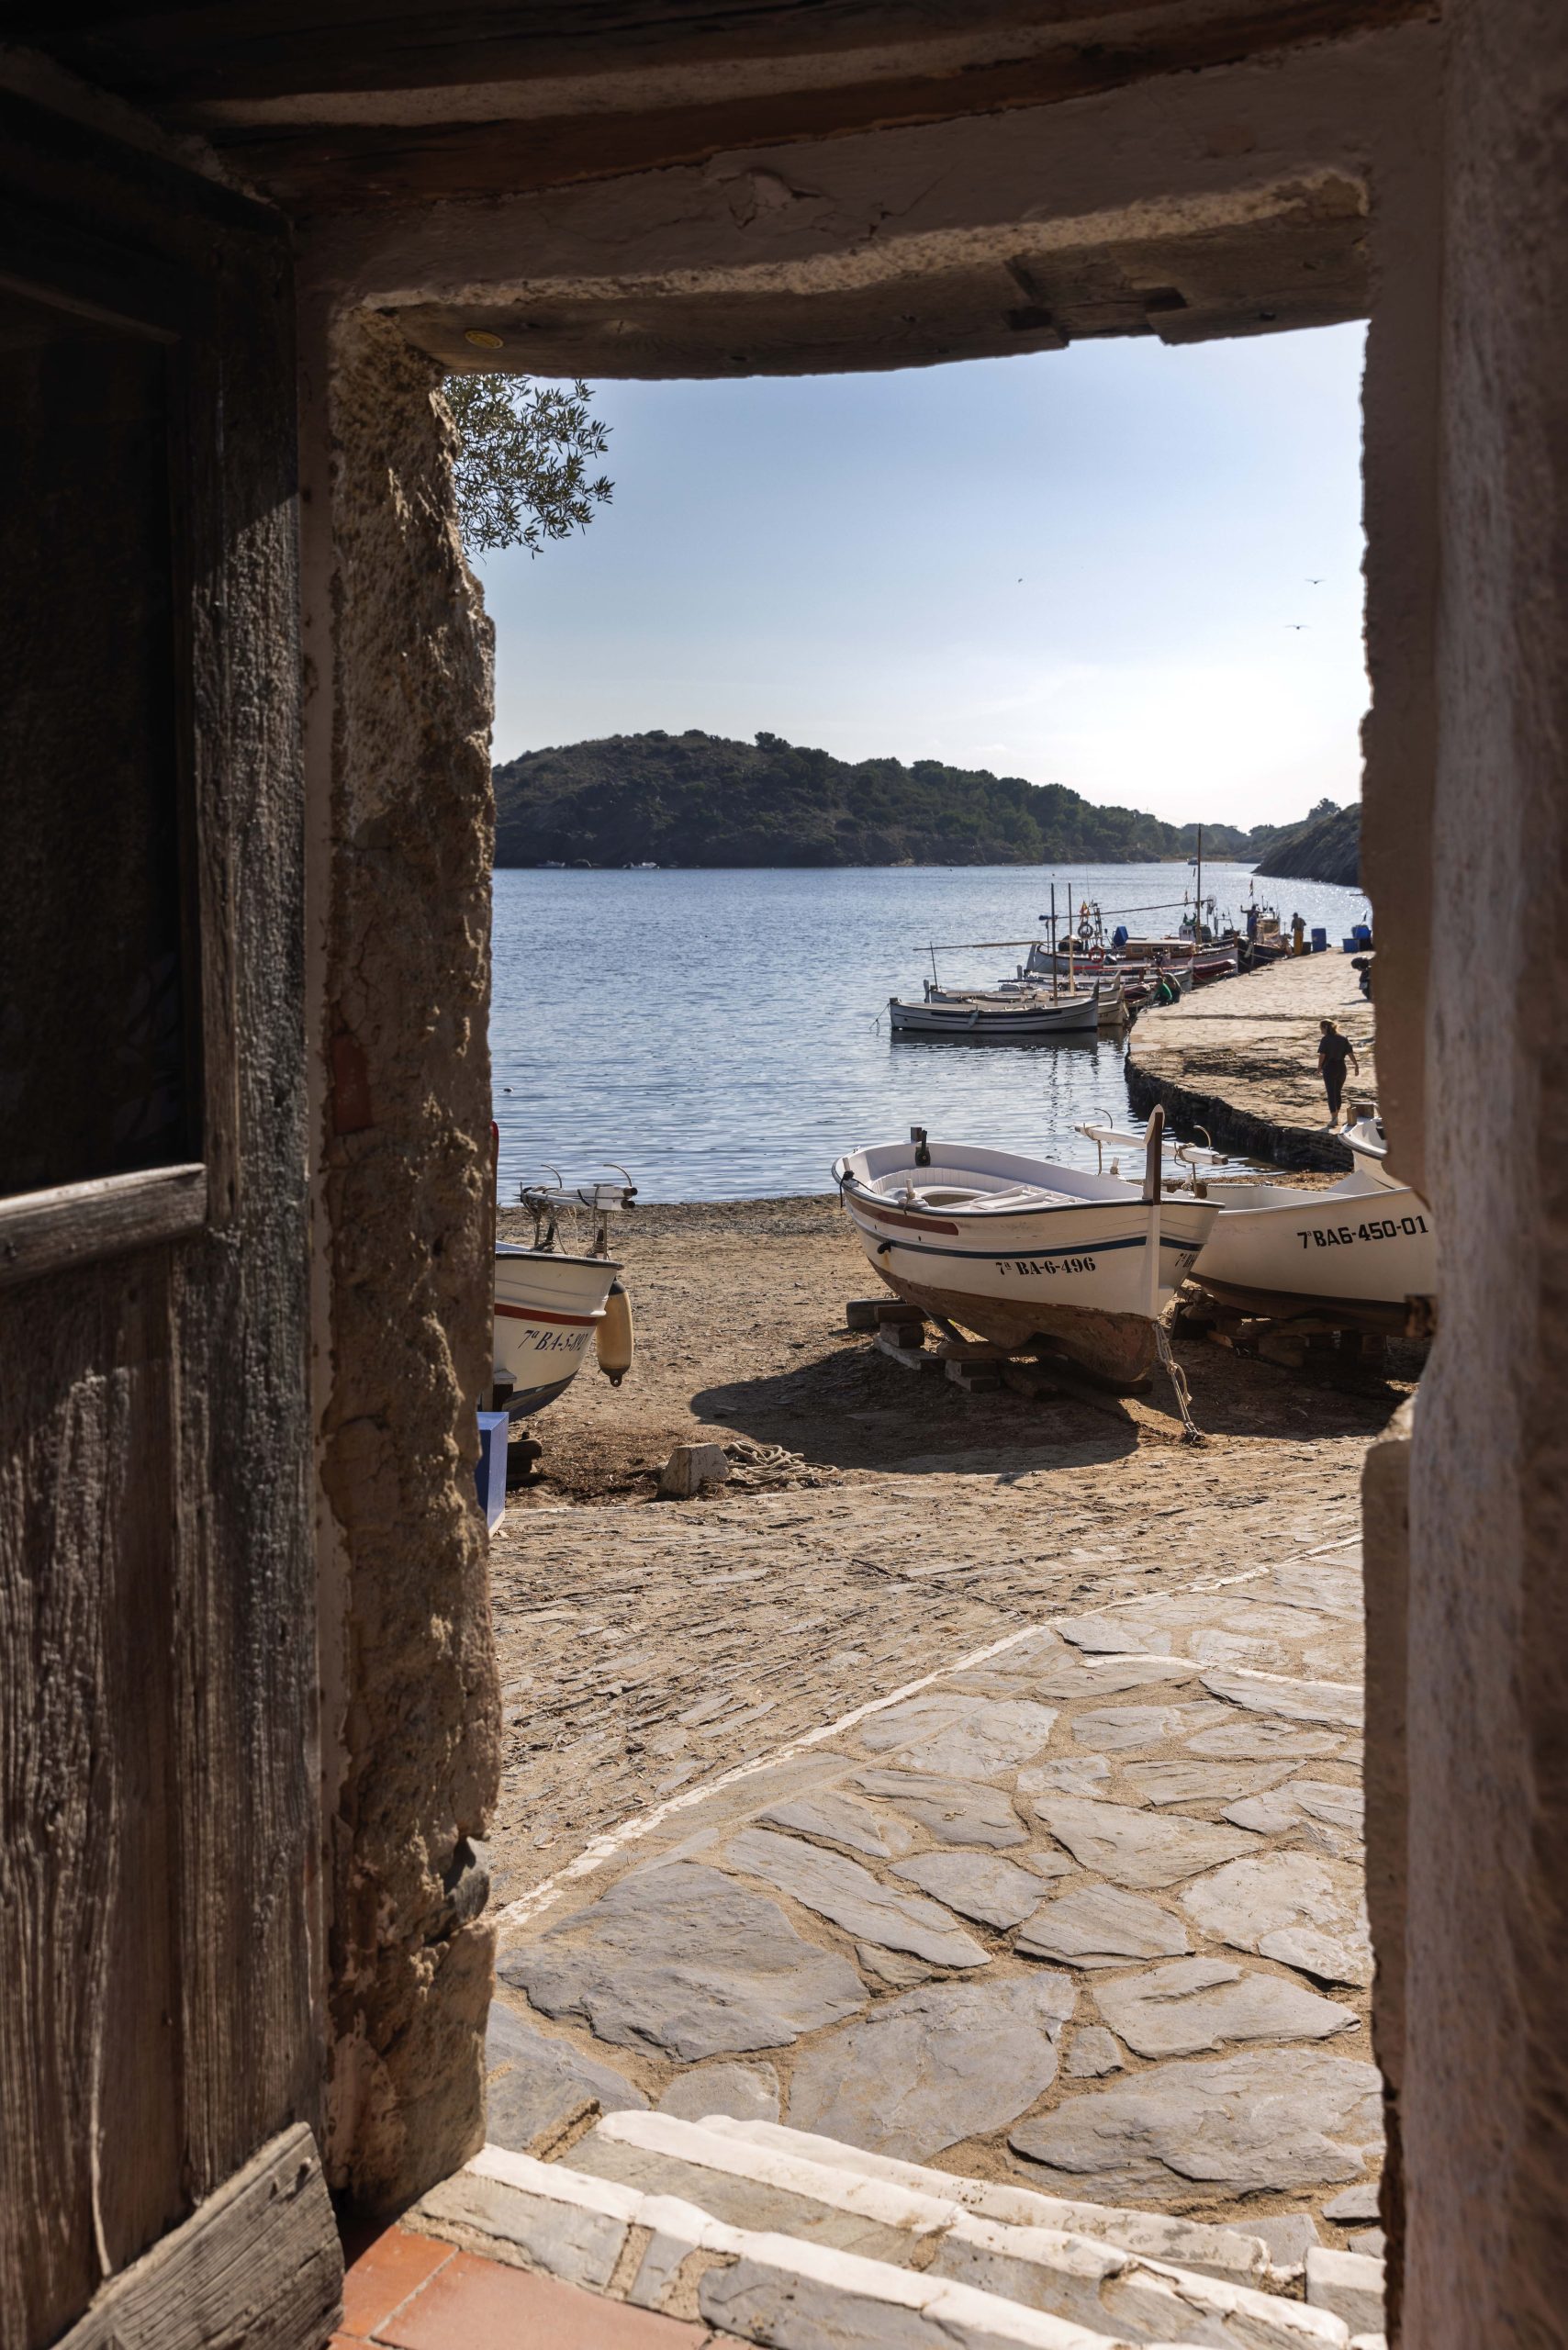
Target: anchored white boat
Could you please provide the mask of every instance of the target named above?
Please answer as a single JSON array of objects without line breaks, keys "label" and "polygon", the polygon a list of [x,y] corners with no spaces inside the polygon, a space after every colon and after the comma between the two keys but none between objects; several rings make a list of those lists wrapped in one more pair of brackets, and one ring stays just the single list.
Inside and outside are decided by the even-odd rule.
[{"label": "anchored white boat", "polygon": [[873,1269],[898,1296],[1014,1353],[1057,1349],[1115,1383],[1137,1383],[1148,1371],[1158,1350],[1154,1323],[1193,1266],[1218,1213],[1217,1203],[1193,1199],[1161,1199],[1158,1181],[1140,1188],[1114,1178],[962,1143],[929,1142],[917,1127],[909,1142],[871,1147],[842,1157],[833,1169],[843,1203]]},{"label": "anchored white boat", "polygon": [[[581,1368],[592,1340],[599,1368],[617,1386],[633,1362],[633,1337],[630,1299],[619,1278],[622,1265],[608,1255],[608,1217],[627,1206],[636,1192],[629,1179],[624,1186],[596,1184],[579,1189],[528,1187],[521,1196],[534,1216],[535,1244],[531,1247],[497,1240],[495,1257],[493,1360],[498,1388],[510,1387],[504,1407],[513,1420],[529,1416],[559,1397]],[[588,1211],[598,1222],[595,1243],[588,1253],[574,1253],[560,1243],[559,1222],[565,1210]]]},{"label": "anchored white boat", "polygon": [[1054,997],[1042,991],[1000,990],[959,992],[928,987],[921,1002],[891,997],[887,1009],[892,1032],[997,1041],[1096,1033],[1102,1018],[1098,993]]},{"label": "anchored white boat", "polygon": [[1221,1212],[1193,1270],[1192,1278],[1221,1302],[1279,1315],[1330,1306],[1374,1327],[1404,1329],[1407,1299],[1434,1297],[1437,1287],[1437,1242],[1432,1213],[1419,1195],[1387,1174],[1381,1126],[1373,1113],[1345,1136],[1356,1154],[1356,1167],[1343,1181],[1327,1189],[1311,1191],[1271,1185],[1210,1191]]}]

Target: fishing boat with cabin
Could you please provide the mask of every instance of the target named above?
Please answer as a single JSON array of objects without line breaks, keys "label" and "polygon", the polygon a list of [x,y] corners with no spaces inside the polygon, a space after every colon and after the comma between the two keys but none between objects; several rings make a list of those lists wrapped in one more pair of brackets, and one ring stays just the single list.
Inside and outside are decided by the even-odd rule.
[{"label": "fishing boat with cabin", "polygon": [[1064,1355],[1105,1382],[1126,1389],[1140,1384],[1157,1359],[1159,1320],[1193,1267],[1218,1214],[1218,1205],[1198,1198],[1165,1198],[1159,1165],[1164,1114],[1154,1112],[1142,1187],[1105,1175],[961,1142],[928,1141],[924,1128],[912,1128],[910,1141],[872,1146],[844,1156],[833,1169],[844,1208],[871,1266],[894,1294],[930,1315],[1016,1355]]}]

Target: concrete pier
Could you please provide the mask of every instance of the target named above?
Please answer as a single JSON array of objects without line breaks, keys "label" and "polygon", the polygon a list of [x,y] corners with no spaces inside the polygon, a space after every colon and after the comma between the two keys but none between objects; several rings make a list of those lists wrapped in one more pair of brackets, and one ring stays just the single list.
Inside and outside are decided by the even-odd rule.
[{"label": "concrete pier", "polygon": [[1298,1169],[1345,1169],[1353,1162],[1346,1146],[1324,1130],[1328,1111],[1316,1061],[1321,1019],[1331,1018],[1352,1043],[1361,1072],[1348,1079],[1347,1098],[1375,1095],[1372,1006],[1360,994],[1359,974],[1343,950],[1281,961],[1258,972],[1214,983],[1172,1006],[1145,1010],[1134,1023],[1126,1070],[1131,1106],[1139,1115],[1163,1104],[1169,1121],[1181,1127],[1203,1126],[1219,1148]]}]

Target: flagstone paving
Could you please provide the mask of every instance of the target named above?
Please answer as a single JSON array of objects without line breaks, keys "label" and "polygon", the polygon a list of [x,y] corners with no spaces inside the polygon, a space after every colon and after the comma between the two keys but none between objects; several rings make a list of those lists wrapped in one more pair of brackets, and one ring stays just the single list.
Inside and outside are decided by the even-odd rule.
[{"label": "flagstone paving", "polygon": [[[1361,1890],[1361,1599],[1355,1543],[1323,1518],[1300,1525],[1306,1544],[1139,1597],[1099,1598],[1092,1614],[1049,1613],[998,1650],[705,1788],[633,1818],[502,1919],[501,2002],[561,2050],[548,2129],[575,2084],[592,2116],[591,2059],[637,2099],[682,2114],[767,2115],[877,2153],[1085,2197],[1223,2220],[1314,2211],[1328,2242],[1345,2241],[1338,2210],[1366,2212],[1381,2156],[1381,2098],[1365,2021],[1371,1960]],[[492,2105],[491,2137],[542,2151],[496,2121],[523,2109],[516,2094]]]},{"label": "flagstone paving", "polygon": [[[511,1509],[491,1544],[492,1588],[505,1721],[504,1781],[489,1846],[497,1897],[509,1903],[577,1854],[589,1837],[678,1793],[688,1791],[1027,1626],[1059,1618],[1062,1635],[1021,1681],[1008,1659],[944,1684],[944,1693],[1053,1711],[1093,1691],[1096,1702],[1212,1704],[1217,1739],[1241,1740],[1249,1760],[1326,1757],[1342,1744],[1321,1725],[1265,1715],[1193,1683],[1191,1664],[1338,1679],[1320,1646],[1338,1636],[1331,1618],[1236,1590],[1193,1618],[1185,1587],[1298,1554],[1356,1530],[1364,1435],[1316,1435],[1309,1442],[1281,1435],[1190,1453],[1144,1437],[1030,1453],[1025,1448],[910,1460],[899,1472],[789,1494],[722,1494],[696,1503]],[[868,1766],[925,1744],[901,1764],[989,1794],[988,1751],[1034,1736],[1034,1718],[977,1710],[953,1747],[935,1745],[964,1708],[948,1704],[924,1716],[925,1737],[860,1748]],[[1121,1633],[1097,1629],[1134,1596],[1151,1606]],[[1080,1740],[1051,1735],[1051,1756],[1090,1755]],[[1105,1774],[1083,1771],[1071,1792],[1092,1791]],[[1275,1408],[1288,1420],[1297,1410],[1283,1384]],[[1224,1642],[1197,1658],[1192,1640]]]}]

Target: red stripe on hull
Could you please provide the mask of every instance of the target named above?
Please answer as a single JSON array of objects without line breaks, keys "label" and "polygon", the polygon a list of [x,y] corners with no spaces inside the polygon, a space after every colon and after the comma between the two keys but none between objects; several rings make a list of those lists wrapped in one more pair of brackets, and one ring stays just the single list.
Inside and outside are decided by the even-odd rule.
[{"label": "red stripe on hull", "polygon": [[496,1315],[505,1317],[578,1327],[591,1327],[599,1315],[584,1315],[566,1314],[543,1309],[521,1307],[496,1300],[494,1308]]},{"label": "red stripe on hull", "polygon": [[879,1221],[923,1230],[957,1236],[960,1229],[958,1224],[904,1211],[897,1211],[872,1205],[868,1201],[857,1198],[855,1203],[866,1213]]}]

